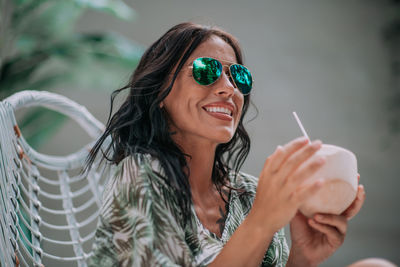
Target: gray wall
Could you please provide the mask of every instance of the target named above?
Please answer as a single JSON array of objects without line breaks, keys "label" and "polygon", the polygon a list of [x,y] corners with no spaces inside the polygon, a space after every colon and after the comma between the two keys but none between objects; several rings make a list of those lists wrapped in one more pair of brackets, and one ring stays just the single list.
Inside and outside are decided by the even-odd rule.
[{"label": "gray wall", "polygon": [[[297,111],[312,140],[318,138],[327,143],[343,146],[357,154],[361,181],[366,187],[367,199],[359,215],[350,222],[346,242],[323,266],[344,266],[358,259],[372,256],[381,257],[400,263],[400,220],[399,209],[400,199],[397,192],[399,187],[400,158],[397,151],[400,147],[400,135],[392,135],[388,129],[388,119],[391,115],[387,107],[390,95],[390,76],[388,51],[381,38],[382,27],[388,22],[388,8],[383,1],[351,1],[305,0],[301,1],[257,0],[246,1],[230,0],[199,0],[195,1],[175,0],[142,0],[132,4],[138,14],[133,22],[123,22],[100,13],[87,13],[77,26],[80,31],[87,31],[107,29],[120,32],[146,47],[174,24],[188,20],[220,26],[238,37],[244,50],[246,65],[254,72],[255,84],[253,100],[259,111],[257,118],[247,124],[252,140],[253,147],[243,170],[258,176],[266,158],[278,144],[283,144],[301,134],[291,114],[293,110]],[[84,133],[76,129],[75,123],[68,123],[56,138],[49,141],[42,151],[54,154],[66,154],[77,149],[89,140]],[[95,93],[91,91],[64,89],[61,93],[85,105],[98,118],[104,122],[108,114],[109,92],[100,90]],[[121,73],[121,83],[115,85],[115,89],[126,81],[129,73]],[[256,112],[252,108],[248,118]]]}]

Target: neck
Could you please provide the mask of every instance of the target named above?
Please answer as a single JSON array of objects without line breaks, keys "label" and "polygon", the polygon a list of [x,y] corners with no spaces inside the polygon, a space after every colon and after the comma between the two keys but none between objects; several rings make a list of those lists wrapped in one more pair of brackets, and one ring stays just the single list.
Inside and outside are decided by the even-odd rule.
[{"label": "neck", "polygon": [[[182,148],[184,153],[189,155],[192,157],[186,157],[187,162],[190,170],[189,181],[191,189],[193,199],[203,198],[209,194],[215,192],[215,188],[212,179],[212,173],[214,162],[216,146],[218,145],[207,140],[193,140],[193,138],[176,138],[175,141]],[[184,141],[189,140],[191,141]]]}]

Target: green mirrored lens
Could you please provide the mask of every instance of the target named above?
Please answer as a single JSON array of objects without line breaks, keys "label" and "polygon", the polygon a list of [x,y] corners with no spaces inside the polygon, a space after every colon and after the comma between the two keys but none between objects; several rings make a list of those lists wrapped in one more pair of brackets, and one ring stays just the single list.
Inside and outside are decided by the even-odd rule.
[{"label": "green mirrored lens", "polygon": [[230,72],[233,80],[238,88],[244,95],[249,94],[252,88],[253,81],[252,78],[250,71],[245,67],[241,65],[237,64],[234,64],[230,66]]},{"label": "green mirrored lens", "polygon": [[193,76],[197,83],[201,85],[209,85],[213,83],[218,79],[222,72],[222,66],[220,62],[212,58],[208,58],[204,57],[205,58],[199,58],[193,61]]}]

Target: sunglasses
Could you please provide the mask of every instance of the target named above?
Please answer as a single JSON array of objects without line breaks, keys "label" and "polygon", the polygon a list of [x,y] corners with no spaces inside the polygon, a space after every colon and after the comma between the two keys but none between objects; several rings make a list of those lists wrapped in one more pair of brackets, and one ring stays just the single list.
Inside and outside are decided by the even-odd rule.
[{"label": "sunglasses", "polygon": [[233,63],[229,65],[224,65],[218,60],[213,58],[207,57],[201,57],[194,60],[192,64],[192,71],[193,77],[196,82],[201,85],[210,85],[214,83],[218,80],[221,75],[223,71],[223,66],[228,66],[230,75],[235,85],[243,95],[249,94],[252,88],[253,82],[252,76],[249,70],[244,66],[240,64]]}]

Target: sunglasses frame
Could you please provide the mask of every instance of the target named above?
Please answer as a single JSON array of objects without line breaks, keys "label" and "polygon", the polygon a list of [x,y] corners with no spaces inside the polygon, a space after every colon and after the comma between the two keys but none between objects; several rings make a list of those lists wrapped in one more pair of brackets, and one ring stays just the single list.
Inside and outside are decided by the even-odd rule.
[{"label": "sunglasses frame", "polygon": [[[199,84],[203,86],[209,86],[213,84],[219,80],[222,75],[223,69],[224,67],[228,67],[229,71],[230,80],[232,80],[234,87],[238,89],[241,93],[243,95],[249,95],[253,89],[254,85],[254,80],[249,69],[245,65],[237,63],[224,60],[219,60],[212,57],[199,57],[195,59],[194,59],[189,67],[193,72],[193,65],[196,60],[204,58],[207,58],[215,60],[220,63],[222,67],[222,71],[220,76],[213,82],[209,84],[205,85],[200,84],[195,78],[194,80]],[[238,65],[243,67],[247,69],[250,74],[252,78],[252,85],[249,93],[245,94],[240,90],[235,81],[231,72],[231,66],[233,66],[234,65]],[[226,62],[231,64],[229,65],[223,65],[221,61]],[[195,77],[194,76],[192,72],[193,78]]]}]

